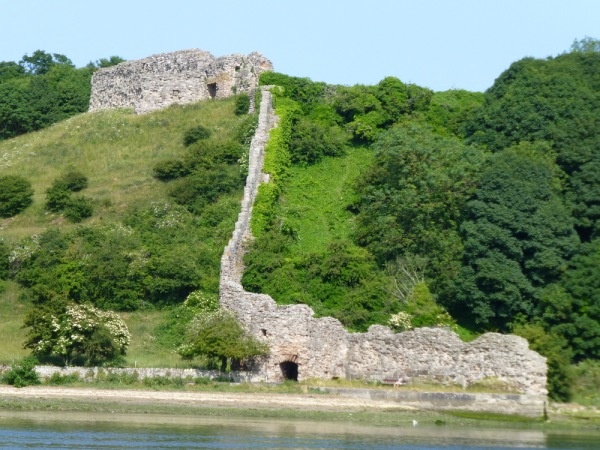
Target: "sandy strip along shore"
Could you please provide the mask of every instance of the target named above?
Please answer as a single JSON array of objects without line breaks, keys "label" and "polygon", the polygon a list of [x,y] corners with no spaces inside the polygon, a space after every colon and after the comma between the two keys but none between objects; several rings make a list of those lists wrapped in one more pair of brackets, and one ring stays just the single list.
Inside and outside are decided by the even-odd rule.
[{"label": "sandy strip along shore", "polygon": [[230,392],[178,391],[120,390],[35,386],[16,388],[9,386],[0,386],[0,398],[22,398],[50,400],[55,399],[68,399],[86,401],[111,402],[140,405],[144,404],[240,408],[275,409],[279,408],[322,411],[359,411],[406,410],[413,409],[394,402],[351,398],[325,394],[234,393]]}]

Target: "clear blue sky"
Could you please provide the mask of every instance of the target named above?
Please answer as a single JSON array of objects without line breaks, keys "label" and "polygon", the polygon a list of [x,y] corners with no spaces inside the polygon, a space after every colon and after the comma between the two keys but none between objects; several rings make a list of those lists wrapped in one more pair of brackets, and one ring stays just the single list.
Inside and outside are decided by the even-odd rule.
[{"label": "clear blue sky", "polygon": [[101,58],[117,55],[127,59],[139,59],[158,53],[194,48],[206,50],[217,56],[258,51],[270,59],[278,72],[339,84],[375,84],[387,75],[438,91],[455,88],[483,91],[492,85],[496,77],[513,62],[527,56],[542,58],[559,54],[569,49],[574,39],[589,37],[600,39],[600,0],[325,0],[52,0],[0,0],[0,61],[16,61],[38,49],[66,55],[79,67]]}]

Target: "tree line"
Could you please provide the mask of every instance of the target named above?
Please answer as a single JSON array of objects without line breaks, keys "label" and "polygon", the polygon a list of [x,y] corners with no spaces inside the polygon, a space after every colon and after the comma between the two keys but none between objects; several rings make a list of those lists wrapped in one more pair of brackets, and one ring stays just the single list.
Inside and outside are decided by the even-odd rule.
[{"label": "tree line", "polygon": [[550,390],[553,397],[565,399],[570,395],[570,364],[600,358],[600,166],[600,47],[597,40],[588,38],[575,42],[569,52],[545,59],[526,58],[511,65],[484,94],[456,90],[437,93],[387,77],[376,86],[333,86],[278,74],[264,74],[261,82],[284,86],[279,95],[297,103],[289,146],[291,164],[314,164],[322,157],[340,155],[353,146],[368,146],[374,153],[374,161],[353,188],[352,200],[344,206],[354,214],[355,228],[349,241],[334,244],[322,255],[291,256],[296,232],[285,227],[285,218],[273,213],[267,237],[257,239],[248,258],[244,284],[251,290],[267,292],[283,303],[306,302],[318,312],[335,316],[351,329],[362,330],[386,317],[397,330],[419,325],[449,325],[465,335],[493,331],[517,333],[529,339],[532,347],[548,357]]},{"label": "tree line", "polygon": [[99,68],[108,67],[124,61],[121,57],[114,56],[89,63],[86,67],[76,68],[70,59],[64,55],[37,50],[30,55],[25,54],[19,62],[9,61],[0,61],[0,139],[6,139],[43,128],[77,114],[87,111],[91,92],[91,79],[93,72]]}]

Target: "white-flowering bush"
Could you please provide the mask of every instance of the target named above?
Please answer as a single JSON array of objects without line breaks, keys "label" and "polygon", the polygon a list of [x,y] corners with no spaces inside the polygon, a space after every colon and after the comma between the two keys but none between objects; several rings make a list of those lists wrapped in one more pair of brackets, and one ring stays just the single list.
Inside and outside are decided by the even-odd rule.
[{"label": "white-flowering bush", "polygon": [[51,313],[31,314],[26,321],[26,325],[30,327],[26,346],[32,349],[33,353],[41,357],[55,356],[61,358],[66,365],[80,359],[87,365],[91,365],[114,361],[120,355],[124,355],[130,343],[131,337],[125,322],[115,313],[111,311],[102,311],[90,305],[70,305]]},{"label": "white-flowering bush", "polygon": [[185,307],[193,308],[200,311],[215,311],[218,307],[218,299],[216,295],[211,295],[199,290],[190,293],[184,302]]},{"label": "white-flowering bush", "polygon": [[388,326],[395,331],[399,332],[409,330],[413,328],[412,321],[412,315],[406,312],[402,311],[396,314],[392,314],[388,322]]}]

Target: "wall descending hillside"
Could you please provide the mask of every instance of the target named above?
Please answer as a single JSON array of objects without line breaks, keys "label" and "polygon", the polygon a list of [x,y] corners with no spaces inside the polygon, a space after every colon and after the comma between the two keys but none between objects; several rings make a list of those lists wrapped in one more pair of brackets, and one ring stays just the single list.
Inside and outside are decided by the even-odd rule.
[{"label": "wall descending hillside", "polygon": [[241,92],[252,94],[258,85],[258,77],[263,71],[273,71],[272,63],[259,53],[254,52],[248,55],[236,54],[217,58],[205,51],[195,49],[155,55],[141,60],[129,61],[107,68],[101,69],[94,73],[92,80],[92,88],[89,111],[117,108],[134,108],[136,113],[143,113],[167,107],[173,104],[185,104],[213,98],[225,98]]},{"label": "wall descending hillside", "polygon": [[269,356],[258,362],[255,368],[264,380],[279,381],[288,378],[306,379],[311,378],[340,378],[384,381],[406,379],[413,381],[459,384],[463,386],[487,382],[500,383],[524,394],[546,395],[546,360],[529,348],[526,340],[518,336],[489,333],[470,343],[462,342],[454,332],[438,328],[424,328],[398,333],[382,326],[371,326],[367,333],[350,333],[334,318],[314,318],[312,309],[306,305],[279,306],[267,295],[245,292],[241,284],[243,269],[243,256],[247,242],[251,239],[250,218],[259,183],[268,181],[262,171],[265,144],[270,130],[277,123],[271,104],[271,93],[263,88],[258,127],[251,145],[248,177],[242,207],[234,233],[223,254],[220,285],[220,301],[222,306],[233,311],[254,335],[268,344],[270,349]]}]

